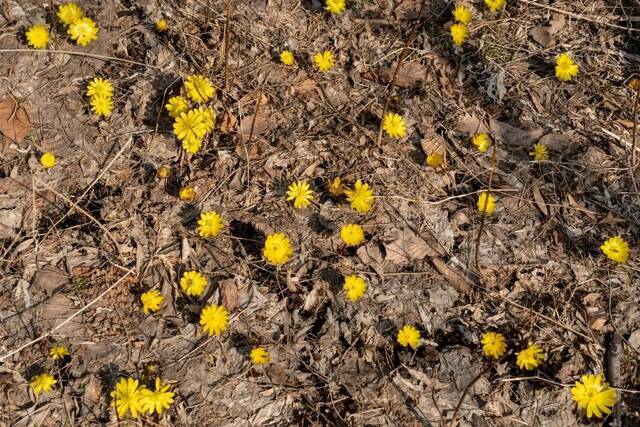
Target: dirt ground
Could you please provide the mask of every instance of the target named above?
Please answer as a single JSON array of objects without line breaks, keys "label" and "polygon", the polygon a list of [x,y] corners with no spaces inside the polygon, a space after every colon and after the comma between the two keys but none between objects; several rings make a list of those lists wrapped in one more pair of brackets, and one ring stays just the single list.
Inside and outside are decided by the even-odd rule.
[{"label": "dirt ground", "polygon": [[[556,426],[593,425],[575,405],[568,387],[587,372],[603,372],[611,385],[624,390],[606,425],[640,425],[640,292],[636,246],[640,238],[640,174],[630,168],[635,94],[628,82],[640,68],[640,5],[635,1],[508,1],[503,13],[491,13],[482,1],[468,2],[474,16],[467,44],[455,49],[449,35],[454,2],[428,1],[419,16],[419,0],[348,0],[346,13],[331,16],[319,0],[233,0],[225,80],[225,0],[112,0],[78,2],[100,28],[98,40],[84,48],[70,42],[48,1],[4,0],[0,2],[0,100],[17,100],[30,125],[19,143],[1,136],[0,148],[0,425],[87,425],[119,423],[108,395],[119,377],[162,378],[171,384],[176,401],[164,416],[143,417],[130,424],[169,425],[347,425]],[[197,155],[187,155],[174,136],[164,106],[191,73],[206,74],[216,85],[217,128]],[[356,214],[342,198],[329,197],[326,185],[336,176],[351,186],[358,178],[372,185],[377,199],[369,214]],[[393,71],[416,21],[416,27],[387,106],[407,119],[408,137],[376,141]],[[85,94],[87,82],[98,74],[114,83],[114,112],[106,120],[92,116]],[[293,239],[294,259],[278,271],[264,262],[261,252],[266,233],[284,232]],[[211,340],[197,323],[202,306],[221,302],[231,313],[229,331]],[[307,178],[318,196],[310,209],[295,210],[284,195],[290,182]],[[215,239],[198,238],[195,223],[200,210],[220,211],[228,227]],[[481,334],[498,330],[507,337],[510,354],[496,364],[482,355]],[[515,352],[535,340],[548,355],[538,371],[524,372],[515,365]],[[190,299],[180,290],[179,277],[189,268],[204,272],[210,281],[206,296]],[[622,235],[633,247],[629,263],[613,264],[598,249],[612,235]],[[27,50],[25,28],[46,21],[54,34],[50,52]],[[554,58],[569,51],[581,68],[575,80],[563,83],[554,77]],[[366,296],[352,304],[343,296],[342,281],[346,274],[361,274],[369,284]],[[363,225],[368,242],[357,248],[345,248],[337,230],[348,221]],[[403,324],[416,324],[425,341],[416,353],[399,346],[395,338]],[[487,189],[490,169],[498,209],[483,222],[476,208],[477,193]],[[41,370],[50,370],[59,382],[53,392],[33,398],[28,381]],[[164,307],[154,315],[143,315],[138,297],[153,287],[167,296]],[[495,164],[491,169],[491,151],[480,153],[469,142],[477,129],[487,129],[496,141]],[[336,52],[336,67],[326,74],[314,70],[310,56],[324,49]],[[253,367],[247,353],[257,344],[269,349],[273,361],[264,367]],[[69,346],[70,358],[63,364],[53,364],[48,354],[53,343]],[[548,144],[551,160],[537,163],[528,155],[536,141]],[[446,153],[444,168],[428,168],[424,158],[436,149]],[[56,153],[57,167],[45,171],[37,161],[45,150]],[[197,190],[194,205],[179,201],[178,189],[188,184]],[[281,65],[278,54],[286,47],[295,53],[296,66]],[[160,17],[170,24],[166,33],[153,28]],[[160,179],[155,171],[165,164],[172,172]]]}]

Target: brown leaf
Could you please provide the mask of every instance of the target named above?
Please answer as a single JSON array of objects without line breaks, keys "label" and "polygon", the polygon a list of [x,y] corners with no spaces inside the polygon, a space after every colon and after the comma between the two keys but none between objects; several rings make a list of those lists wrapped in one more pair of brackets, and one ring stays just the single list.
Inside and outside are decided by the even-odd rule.
[{"label": "brown leaf", "polygon": [[[250,137],[255,138],[264,133],[268,130],[268,124],[266,119],[264,115],[260,111],[256,114],[251,114],[244,117],[240,122],[239,130],[240,142],[248,142]],[[254,120],[254,115],[255,117],[255,123]],[[252,124],[253,126],[253,132],[252,129]]]},{"label": "brown leaf", "polygon": [[535,202],[538,207],[542,212],[545,216],[549,216],[549,211],[547,206],[541,193],[538,185],[534,184],[532,187],[532,190]]},{"label": "brown leaf", "polygon": [[230,312],[234,311],[238,306],[238,288],[233,279],[226,279],[219,282],[221,301],[222,305]]},{"label": "brown leaf", "polygon": [[308,96],[318,90],[318,87],[315,81],[315,80],[309,78],[307,79],[306,79],[300,83],[298,85],[295,89],[295,91],[299,94],[304,97]]},{"label": "brown leaf", "polygon": [[0,102],[0,132],[11,140],[17,143],[21,142],[29,132],[30,128],[30,121],[27,113],[25,109],[17,104],[17,103],[12,97],[8,97],[1,101]]},{"label": "brown leaf", "polygon": [[490,122],[490,130],[492,136],[503,141],[509,145],[521,147],[529,147],[542,136],[544,132],[542,128],[530,129],[521,129],[504,122],[499,121],[492,119]]},{"label": "brown leaf", "polygon": [[234,115],[230,114],[229,112],[225,111],[222,117],[220,124],[220,132],[223,134],[229,134],[235,127],[237,123],[237,120]]},{"label": "brown leaf", "polygon": [[395,264],[402,265],[414,261],[423,259],[428,256],[434,256],[438,254],[430,248],[425,241],[410,230],[406,229],[394,229],[384,235],[384,246],[386,254],[385,260]]},{"label": "brown leaf", "polygon": [[[397,73],[395,83],[396,86],[404,88],[409,88],[415,86],[418,82],[425,82],[427,69],[427,67],[416,61],[410,61],[412,62],[402,63]],[[397,62],[395,62],[390,67],[383,71],[383,76],[387,82],[391,82],[393,75],[397,66]]]},{"label": "brown leaf", "polygon": [[445,278],[454,289],[461,293],[466,294],[470,292],[471,288],[464,276],[458,271],[452,267],[448,266],[442,259],[436,257],[431,260],[434,266]]},{"label": "brown leaf", "polygon": [[487,128],[477,117],[466,114],[466,115],[460,118],[456,126],[456,131],[470,135],[474,135],[478,133],[484,133],[489,132]]}]

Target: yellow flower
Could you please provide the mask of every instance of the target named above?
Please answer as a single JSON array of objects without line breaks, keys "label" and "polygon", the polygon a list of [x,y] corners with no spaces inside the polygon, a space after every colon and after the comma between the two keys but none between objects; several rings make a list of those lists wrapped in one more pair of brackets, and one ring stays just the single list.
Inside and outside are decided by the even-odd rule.
[{"label": "yellow flower", "polygon": [[463,44],[468,36],[468,28],[465,24],[457,23],[450,26],[450,31],[451,35],[453,44],[459,47]]},{"label": "yellow flower", "polygon": [[471,22],[472,18],[472,14],[470,10],[470,9],[463,5],[459,5],[454,9],[453,14],[454,17],[456,21],[464,25],[468,25]]},{"label": "yellow flower", "polygon": [[116,385],[115,390],[111,391],[110,395],[112,399],[112,405],[117,411],[118,417],[124,417],[129,411],[134,418],[138,417],[138,412],[142,412],[142,402],[141,400],[145,386],[140,386],[138,380],[131,378],[121,378]]},{"label": "yellow flower", "polygon": [[68,350],[65,346],[54,346],[50,349],[50,353],[49,353],[53,360],[57,360],[62,359],[66,356],[70,354]]},{"label": "yellow flower", "polygon": [[202,141],[202,139],[207,132],[207,127],[204,116],[196,109],[193,109],[186,112],[181,113],[179,117],[176,117],[173,126],[174,133],[178,139],[182,141],[184,150],[190,153],[195,153],[199,151]]},{"label": "yellow flower", "polygon": [[533,150],[528,154],[531,156],[537,161],[543,161],[548,160],[549,156],[548,149],[546,145],[542,143],[538,143],[534,145]]},{"label": "yellow flower", "polygon": [[287,193],[287,201],[294,201],[294,208],[298,209],[301,208],[306,208],[310,205],[312,200],[314,199],[314,195],[307,181],[302,180],[293,183],[289,185]]},{"label": "yellow flower", "polygon": [[344,191],[343,185],[340,177],[337,177],[330,181],[328,187],[328,191],[332,197],[338,197],[342,195]]},{"label": "yellow flower", "polygon": [[90,103],[92,112],[98,116],[103,116],[108,117],[111,113],[113,109],[113,104],[112,97],[108,96],[98,95],[100,96],[94,96],[90,98]]},{"label": "yellow flower", "polygon": [[141,406],[141,410],[146,412],[148,415],[152,415],[155,411],[158,414],[162,414],[162,412],[169,408],[174,401],[175,393],[169,391],[170,387],[169,385],[163,385],[160,378],[155,378],[155,389],[151,390],[144,388],[141,392],[141,396],[140,400]]},{"label": "yellow flower", "polygon": [[441,153],[437,152],[433,152],[427,156],[426,162],[429,167],[436,168],[441,167],[444,161],[444,157]]},{"label": "yellow flower", "polygon": [[183,275],[180,281],[180,285],[185,294],[189,296],[200,296],[203,294],[204,290],[207,285],[207,280],[205,276],[201,273],[197,271],[188,271],[183,273]]},{"label": "yellow flower", "polygon": [[191,75],[185,80],[184,85],[189,98],[196,102],[201,103],[209,101],[215,95],[215,88],[210,80],[206,77],[202,75]]},{"label": "yellow flower", "polygon": [[263,251],[263,255],[267,262],[273,265],[279,266],[284,264],[289,261],[293,253],[293,249],[290,241],[284,233],[276,233],[267,235]]},{"label": "yellow flower", "polygon": [[40,162],[42,166],[46,169],[49,169],[55,167],[56,163],[56,158],[53,152],[44,152],[40,158]]},{"label": "yellow flower", "polygon": [[94,21],[90,18],[86,17],[82,17],[72,22],[69,27],[67,32],[70,36],[78,45],[82,46],[86,46],[91,42],[97,39],[97,35],[99,30]]},{"label": "yellow flower", "polygon": [[156,170],[156,174],[159,178],[163,179],[167,178],[170,175],[171,169],[167,166],[164,165],[159,167]]},{"label": "yellow flower", "polygon": [[229,317],[228,313],[225,307],[214,304],[203,307],[199,323],[203,326],[204,331],[209,335],[214,335],[218,336],[223,332],[227,330]]},{"label": "yellow flower", "polygon": [[213,237],[217,236],[224,227],[222,216],[212,209],[211,211],[203,212],[200,215],[198,222],[198,233],[200,237]]},{"label": "yellow flower", "polygon": [[495,210],[495,200],[494,196],[487,192],[481,192],[478,198],[477,206],[479,211],[484,214],[488,215],[492,214]]},{"label": "yellow flower", "polygon": [[173,118],[179,117],[182,113],[186,113],[189,109],[189,105],[187,99],[181,96],[174,96],[169,99],[165,107],[170,117]]},{"label": "yellow flower", "polygon": [[555,73],[557,78],[562,81],[568,81],[579,74],[579,67],[567,53],[562,53],[556,58],[556,62]]},{"label": "yellow flower", "polygon": [[601,417],[605,414],[611,414],[611,408],[616,404],[617,392],[609,386],[605,381],[603,384],[603,375],[599,374],[596,376],[592,374],[588,374],[581,377],[581,382],[576,381],[574,386],[571,390],[572,396],[579,407],[586,410],[587,419],[593,416]]},{"label": "yellow flower", "polygon": [[397,338],[397,342],[404,347],[410,346],[412,349],[416,350],[420,345],[422,341],[420,333],[414,326],[410,325],[405,325],[398,333]]},{"label": "yellow flower", "polygon": [[407,135],[406,124],[403,118],[399,114],[393,113],[386,113],[386,114],[383,120],[383,128],[388,135],[393,138],[399,138],[403,137]]},{"label": "yellow flower", "polygon": [[149,312],[154,312],[158,310],[163,303],[165,298],[158,290],[152,290],[142,294],[140,297],[141,302],[143,306],[143,310],[144,314],[149,314]]},{"label": "yellow flower", "polygon": [[479,151],[483,153],[486,152],[491,145],[492,141],[489,135],[485,133],[479,133],[481,134],[477,134],[472,137],[472,143],[478,150]]},{"label": "yellow flower", "polygon": [[280,54],[280,58],[281,62],[285,65],[290,66],[294,64],[294,56],[292,52],[288,50],[283,50]]},{"label": "yellow flower", "polygon": [[101,77],[96,76],[88,83],[87,88],[87,96],[92,97],[101,96],[108,97],[112,97],[114,93],[114,88],[110,81]]},{"label": "yellow flower", "polygon": [[312,58],[315,65],[318,70],[322,72],[328,71],[332,69],[335,65],[335,58],[333,52],[329,51],[324,51],[316,54]]},{"label": "yellow flower", "polygon": [[500,10],[504,8],[506,1],[507,0],[485,0],[485,4],[490,8],[490,10],[495,12]]},{"label": "yellow flower", "polygon": [[600,248],[607,257],[613,261],[620,263],[625,263],[629,257],[630,249],[628,244],[622,237],[618,236],[608,238]]},{"label": "yellow flower", "polygon": [[68,26],[83,16],[84,14],[81,8],[77,4],[73,3],[66,3],[59,6],[57,14],[58,19],[64,24]]},{"label": "yellow flower", "polygon": [[536,344],[530,344],[527,348],[517,353],[517,365],[522,369],[531,370],[537,368],[541,362],[546,358],[545,354],[540,346]]},{"label": "yellow flower", "polygon": [[212,107],[198,107],[197,110],[202,115],[206,128],[206,133],[210,132],[214,128],[216,120],[216,115]]},{"label": "yellow flower", "polygon": [[507,347],[505,338],[503,334],[492,332],[488,332],[482,335],[481,342],[483,346],[483,351],[485,356],[493,358],[498,359],[503,356],[505,352]]},{"label": "yellow flower", "polygon": [[358,180],[357,179],[353,190],[349,189],[345,189],[344,192],[347,197],[347,201],[349,201],[352,208],[358,212],[363,213],[368,212],[371,208],[373,204],[374,200],[373,192],[369,185]]},{"label": "yellow flower", "polygon": [[367,287],[366,281],[362,277],[354,275],[349,275],[344,278],[343,290],[344,289],[347,297],[350,301],[354,302],[360,298],[365,294]]},{"label": "yellow flower", "polygon": [[262,347],[254,347],[250,353],[250,357],[253,363],[257,365],[264,365],[269,363],[271,359],[268,351]]},{"label": "yellow flower", "polygon": [[340,14],[344,12],[345,8],[345,0],[326,0],[326,10],[327,10],[334,14]]},{"label": "yellow flower", "polygon": [[27,40],[28,45],[36,49],[45,49],[49,41],[49,32],[47,26],[41,24],[37,24],[30,27],[27,31],[25,35]]},{"label": "yellow flower", "polygon": [[191,187],[186,186],[188,187],[184,187],[180,188],[179,192],[179,196],[180,200],[192,203],[194,202],[196,197],[196,193],[194,189]]},{"label": "yellow flower", "polygon": [[341,227],[340,235],[342,239],[347,245],[352,246],[356,246],[360,244],[365,241],[364,231],[360,225],[356,224],[347,224]]},{"label": "yellow flower", "polygon": [[51,374],[47,373],[42,373],[44,374],[37,375],[31,380],[30,385],[33,390],[34,394],[38,395],[38,394],[42,392],[46,393],[50,392],[52,388],[57,382]]},{"label": "yellow flower", "polygon": [[160,19],[155,22],[155,27],[157,31],[162,32],[166,31],[168,28],[168,24],[166,20],[164,19]]}]

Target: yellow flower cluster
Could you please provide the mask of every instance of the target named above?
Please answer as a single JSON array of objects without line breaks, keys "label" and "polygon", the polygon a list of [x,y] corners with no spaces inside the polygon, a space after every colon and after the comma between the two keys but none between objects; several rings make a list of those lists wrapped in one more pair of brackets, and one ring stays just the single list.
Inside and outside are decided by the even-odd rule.
[{"label": "yellow flower cluster", "polygon": [[35,24],[28,29],[25,34],[27,40],[27,44],[32,47],[36,49],[45,49],[49,41],[50,37],[49,31],[47,26],[42,24]]},{"label": "yellow flower cluster", "polygon": [[406,124],[403,118],[399,114],[393,113],[388,113],[384,116],[382,127],[389,137],[396,138],[401,138],[406,136],[407,134]]},{"label": "yellow flower cluster", "polygon": [[58,382],[51,374],[47,373],[43,373],[33,377],[30,383],[30,385],[35,395],[42,393],[49,393],[54,385]]},{"label": "yellow flower cluster", "polygon": [[145,413],[152,416],[154,413],[161,414],[170,407],[174,400],[175,393],[170,391],[170,386],[162,383],[161,378],[156,378],[153,390],[133,378],[129,377],[127,378],[121,378],[116,384],[115,389],[111,391],[112,404],[113,408],[117,410],[118,417],[122,418],[130,414],[133,418],[137,418],[140,413]]},{"label": "yellow flower cluster", "polygon": [[456,22],[455,24],[451,25],[450,30],[452,41],[454,45],[459,47],[463,45],[467,38],[469,33],[468,25],[472,20],[472,14],[469,8],[463,5],[460,5],[455,8],[453,12],[453,16]]},{"label": "yellow flower cluster", "polygon": [[113,102],[114,88],[110,81],[96,75],[87,85],[87,96],[89,97],[92,113],[99,117],[101,116],[108,117],[111,113],[113,109]]},{"label": "yellow flower cluster", "polygon": [[[216,115],[212,106],[202,105],[214,98],[215,92],[215,88],[210,79],[202,75],[190,75],[185,79],[184,86],[184,90],[186,97],[178,95],[169,99],[165,107],[170,117],[174,119],[173,130],[174,134],[181,142],[183,149],[189,153],[194,154],[200,150],[204,137],[214,129],[216,121]],[[189,103],[189,99],[199,105],[192,108]]]},{"label": "yellow flower cluster", "polygon": [[96,24],[91,18],[84,16],[84,12],[76,3],[64,3],[58,7],[57,16],[61,23],[69,28],[66,29],[68,34],[79,46],[86,46],[91,42],[97,39],[97,37],[99,30]]},{"label": "yellow flower cluster", "polygon": [[566,53],[562,53],[556,58],[556,62],[555,73],[557,78],[562,81],[568,81],[577,76],[579,72],[579,67],[573,60],[570,55]]},{"label": "yellow flower cluster", "polygon": [[141,294],[140,298],[143,308],[143,313],[146,314],[159,310],[165,299],[163,295],[157,290],[152,290]]},{"label": "yellow flower cluster", "polygon": [[397,342],[404,347],[411,347],[415,352],[421,344],[422,340],[421,335],[417,328],[412,325],[406,325],[401,329],[400,329],[397,335]]},{"label": "yellow flower cluster", "polygon": [[268,364],[271,360],[270,354],[267,350],[262,347],[256,347],[251,350],[250,355],[251,361],[256,365],[264,365]]}]

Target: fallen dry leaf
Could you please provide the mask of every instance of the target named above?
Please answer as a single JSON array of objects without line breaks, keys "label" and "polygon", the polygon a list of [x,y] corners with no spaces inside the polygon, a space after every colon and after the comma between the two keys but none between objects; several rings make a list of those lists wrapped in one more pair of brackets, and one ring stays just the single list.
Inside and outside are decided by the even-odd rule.
[{"label": "fallen dry leaf", "polygon": [[438,255],[427,244],[424,240],[415,234],[411,230],[405,229],[391,229],[383,238],[386,255],[385,260],[394,264],[401,265],[413,261],[423,259],[428,256],[433,256]]},{"label": "fallen dry leaf", "polygon": [[229,112],[225,111],[221,119],[220,124],[220,132],[223,134],[229,134],[235,127],[237,123],[237,120],[234,115],[230,114]]},{"label": "fallen dry leaf", "polygon": [[18,105],[16,101],[12,97],[8,97],[0,101],[0,131],[4,136],[19,144],[30,131],[30,121],[27,113],[24,107]]},{"label": "fallen dry leaf", "polygon": [[[427,67],[416,61],[412,61],[401,64],[396,76],[395,85],[396,86],[404,88],[409,88],[414,86],[417,84],[425,81],[426,77]],[[389,84],[391,81],[397,65],[397,61],[388,68],[383,71],[383,77]]]},{"label": "fallen dry leaf", "polygon": [[[250,137],[255,138],[264,133],[268,130],[268,124],[266,119],[264,115],[260,111],[256,114],[251,114],[244,117],[240,122],[239,130],[240,142],[249,142]],[[255,122],[253,121],[255,116]]]},{"label": "fallen dry leaf", "polygon": [[452,267],[446,264],[442,259],[436,257],[431,260],[434,266],[445,278],[451,286],[459,292],[465,294],[469,293],[471,289],[470,286],[464,276],[458,271]]},{"label": "fallen dry leaf", "polygon": [[222,305],[230,312],[233,312],[238,306],[238,288],[235,283],[234,279],[227,279],[220,281],[219,285]]},{"label": "fallen dry leaf", "polygon": [[530,129],[521,129],[504,122],[499,121],[492,119],[490,122],[490,127],[491,135],[509,145],[521,147],[529,147],[541,137],[544,132],[542,128]]}]

